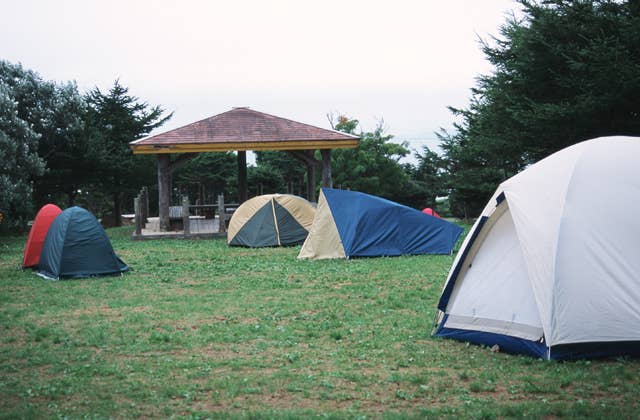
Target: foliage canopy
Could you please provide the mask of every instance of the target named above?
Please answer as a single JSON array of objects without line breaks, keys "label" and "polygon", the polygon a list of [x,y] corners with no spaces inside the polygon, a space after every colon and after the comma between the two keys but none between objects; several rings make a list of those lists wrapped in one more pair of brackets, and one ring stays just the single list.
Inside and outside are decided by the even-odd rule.
[{"label": "foliage canopy", "polygon": [[23,226],[33,212],[32,200],[33,190],[32,181],[45,173],[46,161],[38,153],[39,145],[59,142],[66,138],[72,137],[71,133],[78,127],[65,119],[65,110],[68,104],[75,101],[77,96],[74,84],[60,85],[44,81],[34,72],[25,69],[21,66],[0,60],[0,213],[5,214],[0,229],[4,230]]},{"label": "foliage canopy", "polygon": [[500,36],[482,44],[483,53],[494,67],[493,73],[479,78],[469,106],[465,109],[451,109],[460,119],[453,133],[440,133],[445,153],[454,208],[457,215],[476,215],[499,182],[513,175],[528,165],[558,150],[580,141],[606,135],[640,135],[640,104],[637,99],[640,94],[640,5],[639,1],[586,0],[578,1],[556,0],[535,1],[519,0],[523,16],[512,16],[501,29]]}]

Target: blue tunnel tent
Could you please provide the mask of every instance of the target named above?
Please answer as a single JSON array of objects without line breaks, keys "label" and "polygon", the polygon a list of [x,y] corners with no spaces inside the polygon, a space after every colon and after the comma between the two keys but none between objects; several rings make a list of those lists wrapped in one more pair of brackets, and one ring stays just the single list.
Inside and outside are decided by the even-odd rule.
[{"label": "blue tunnel tent", "polygon": [[379,197],[353,191],[322,188],[315,217],[310,232],[297,258],[315,259],[435,254],[450,254],[463,230],[459,226],[441,219],[424,214],[420,211]]},{"label": "blue tunnel tent", "polygon": [[63,211],[54,221],[49,229],[41,251],[38,275],[47,279],[74,278],[117,275],[130,269],[115,253],[108,237],[96,218],[88,211],[79,207],[72,207]]}]

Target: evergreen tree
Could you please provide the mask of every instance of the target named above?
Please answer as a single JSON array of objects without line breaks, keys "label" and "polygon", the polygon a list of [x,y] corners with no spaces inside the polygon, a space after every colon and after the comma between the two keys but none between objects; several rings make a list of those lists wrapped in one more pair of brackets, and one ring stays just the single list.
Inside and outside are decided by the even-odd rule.
[{"label": "evergreen tree", "polygon": [[[286,192],[286,184],[281,171],[278,167],[274,166],[270,163],[261,162],[256,165],[258,166],[248,168],[248,185],[250,185],[251,195],[269,194],[276,193],[282,193]],[[296,162],[298,167],[300,164]]]},{"label": "evergreen tree", "polygon": [[[263,192],[267,188],[270,193],[283,192],[287,192],[290,186],[295,194],[296,191],[300,196],[304,194],[306,182],[306,168],[304,164],[287,153],[283,151],[261,151],[256,153],[256,169],[250,171],[249,177],[256,178],[249,184],[254,186],[258,185],[253,182],[257,182],[263,185]],[[277,174],[278,179],[275,183],[271,183],[266,180],[270,173]],[[262,170],[257,170],[263,167],[269,167]]]},{"label": "evergreen tree", "polygon": [[191,201],[200,200],[201,204],[210,204],[216,202],[218,194],[224,194],[228,198],[236,193],[230,188],[235,188],[237,173],[237,160],[236,155],[232,152],[216,152],[214,153],[200,153],[191,160],[175,174],[173,179],[174,185],[182,191],[188,193]]},{"label": "evergreen tree", "polygon": [[163,116],[164,110],[159,106],[151,107],[128,93],[128,88],[122,86],[117,79],[112,88],[105,94],[96,87],[85,96],[89,107],[88,120],[92,134],[91,157],[95,165],[96,184],[100,190],[111,197],[113,217],[116,226],[121,225],[122,201],[126,194],[131,198],[141,186],[155,183],[156,165],[152,157],[144,156],[134,156],[129,147],[129,142],[145,137],[154,129],[165,123],[172,115]]},{"label": "evergreen tree", "polygon": [[624,1],[602,0],[548,0],[540,1],[518,0],[524,11],[521,18],[511,17],[501,29],[501,37],[494,40],[494,45],[483,43],[483,52],[494,67],[494,73],[479,78],[470,104],[466,109],[451,109],[461,120],[453,133],[440,133],[451,179],[453,209],[460,215],[476,215],[500,181],[513,175],[528,165],[564,147],[586,139],[607,135],[640,135],[640,41],[640,3],[636,0]]},{"label": "evergreen tree", "polygon": [[436,208],[436,196],[447,195],[447,187],[445,179],[445,163],[442,157],[425,145],[421,153],[414,154],[419,164],[415,168],[411,167],[407,168],[412,172],[414,179],[418,185],[420,204],[423,207],[427,207]]}]

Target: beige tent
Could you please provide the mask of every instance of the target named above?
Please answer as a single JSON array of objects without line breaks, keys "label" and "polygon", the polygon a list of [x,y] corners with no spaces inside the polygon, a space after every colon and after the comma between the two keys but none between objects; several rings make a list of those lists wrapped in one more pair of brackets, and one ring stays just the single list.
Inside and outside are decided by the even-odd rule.
[{"label": "beige tent", "polygon": [[314,219],[315,209],[311,203],[304,199],[293,195],[277,194],[256,196],[243,203],[234,213],[229,223],[227,239],[229,245],[234,246],[261,247],[291,245],[301,244],[306,238]]},{"label": "beige tent", "polygon": [[299,259],[322,259],[345,258],[346,256],[342,242],[335,222],[332,215],[331,210],[322,190],[321,190],[317,207],[315,221],[311,227],[309,234],[298,256]]}]

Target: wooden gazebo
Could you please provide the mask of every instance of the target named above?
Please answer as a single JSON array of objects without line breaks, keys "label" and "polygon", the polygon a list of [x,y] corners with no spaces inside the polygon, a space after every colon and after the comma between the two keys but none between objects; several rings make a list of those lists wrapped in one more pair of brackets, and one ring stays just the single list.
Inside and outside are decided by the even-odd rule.
[{"label": "wooden gazebo", "polygon": [[[158,158],[158,181],[160,230],[169,230],[170,183],[171,173],[200,152],[214,152],[237,151],[238,161],[238,182],[240,203],[248,199],[247,186],[246,151],[273,150],[285,151],[305,164],[307,169],[307,198],[311,201],[315,201],[315,174],[317,165],[322,167],[322,186],[331,188],[331,149],[340,148],[352,148],[358,145],[359,137],[341,132],[325,129],[256,111],[246,107],[238,107],[226,112],[153,136],[131,142],[130,146],[134,154],[156,154]],[[320,150],[322,158],[319,162],[315,157],[315,150]],[[177,160],[171,161],[170,154],[182,154]]]}]

